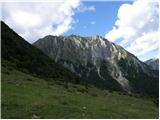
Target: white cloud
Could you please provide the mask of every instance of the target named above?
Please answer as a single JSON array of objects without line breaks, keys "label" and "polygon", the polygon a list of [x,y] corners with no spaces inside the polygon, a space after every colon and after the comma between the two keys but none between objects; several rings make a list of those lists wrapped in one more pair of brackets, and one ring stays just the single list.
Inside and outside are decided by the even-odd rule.
[{"label": "white cloud", "polygon": [[91,21],[91,24],[94,25],[95,23],[95,21]]},{"label": "white cloud", "polygon": [[132,43],[130,47],[127,48],[127,50],[128,50],[134,54],[137,54],[139,56],[151,51],[158,49],[159,45],[158,43],[157,45],[158,40],[157,42],[158,38],[158,33],[156,32],[152,32],[154,33],[149,33],[138,38],[133,42],[135,43]]},{"label": "white cloud", "polygon": [[87,8],[89,9],[87,10],[91,11],[95,11],[96,10],[94,6],[91,6]]},{"label": "white cloud", "polygon": [[72,29],[72,25],[78,23],[78,20],[74,20],[73,17],[75,13],[75,11],[80,9],[78,7],[82,6],[86,9],[83,11],[91,11],[95,9],[91,6],[86,6],[78,0],[59,0],[46,2],[43,0],[39,1],[41,2],[5,2],[1,3],[2,5],[2,11],[1,15],[2,15],[1,19],[7,24],[20,35],[25,38],[25,39],[31,43],[35,41],[40,38],[50,34],[55,35],[60,35],[66,32],[70,29]]},{"label": "white cloud", "polygon": [[31,3],[25,2],[18,2],[12,3],[10,2],[6,3],[2,3],[2,20],[3,20],[13,29],[20,35],[30,42],[32,42],[31,43],[35,41],[39,38],[49,34],[55,35],[59,35],[62,34],[70,29],[73,21],[74,21],[72,17],[74,14],[74,10],[80,5],[80,1],[78,0],[69,0],[71,1],[51,2],[29,2]]},{"label": "white cloud", "polygon": [[115,25],[112,30],[107,33],[105,37],[109,40],[115,42],[119,39],[122,39],[120,43],[120,45],[124,46],[127,44],[128,47],[126,47],[127,50],[132,53],[138,56],[146,54],[149,52],[151,52],[156,49],[158,49],[159,40],[158,37],[159,17],[159,8],[158,1],[154,0],[137,0],[131,4],[125,4],[121,5],[118,11],[117,18],[118,16],[118,20],[115,23]]},{"label": "white cloud", "polygon": [[82,3],[78,9],[79,12],[84,12],[88,11],[91,12],[95,12],[96,10],[94,6],[86,6],[83,4]]}]

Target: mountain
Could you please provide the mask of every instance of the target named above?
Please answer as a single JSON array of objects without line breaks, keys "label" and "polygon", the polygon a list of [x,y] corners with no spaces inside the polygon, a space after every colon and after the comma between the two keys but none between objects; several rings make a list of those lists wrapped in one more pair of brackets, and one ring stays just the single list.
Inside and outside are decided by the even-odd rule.
[{"label": "mountain", "polygon": [[144,62],[147,63],[145,64],[149,65],[152,70],[159,70],[159,59],[157,58],[152,58],[154,59],[150,59]]},{"label": "mountain", "polygon": [[99,89],[90,84],[76,84],[82,81],[81,79],[62,66],[52,60],[42,52],[27,42],[21,37],[6,25],[5,23],[1,22],[1,58],[2,56],[1,63],[1,118],[4,119],[56,119],[86,119],[90,118],[95,119],[107,119],[111,118],[113,119],[120,118],[124,119],[125,118],[143,118],[149,119],[158,118],[159,113],[158,104],[158,99],[146,96],[141,95],[136,93],[130,94],[122,93],[124,92],[105,90]]},{"label": "mountain", "polygon": [[33,45],[40,49],[57,63],[58,63],[69,69],[69,70],[78,75],[86,82],[95,86],[103,89],[120,90],[130,92],[135,92],[152,95],[158,95],[158,77],[146,64],[142,62],[136,57],[132,54],[128,52],[120,46],[110,42],[106,39],[100,36],[83,37],[74,35],[68,36],[53,36],[49,35],[36,41]]},{"label": "mountain", "polygon": [[47,56],[41,51],[35,47],[30,44],[21,37],[11,29],[3,22],[1,20],[1,48],[2,52],[1,54],[2,62],[2,66],[14,66],[16,69],[26,73],[29,73],[39,77],[54,80],[59,80],[67,82],[72,82],[76,83],[79,81],[80,81],[78,76],[75,75],[71,72],[65,68],[63,66],[56,63]]}]

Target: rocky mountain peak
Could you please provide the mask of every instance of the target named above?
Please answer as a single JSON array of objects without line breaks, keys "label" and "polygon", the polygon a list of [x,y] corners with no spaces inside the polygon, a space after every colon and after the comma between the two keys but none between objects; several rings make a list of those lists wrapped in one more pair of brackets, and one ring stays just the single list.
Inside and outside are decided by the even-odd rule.
[{"label": "rocky mountain peak", "polygon": [[83,37],[76,35],[71,35],[69,36],[47,36],[35,42],[34,45],[35,46],[40,49],[47,55],[51,58],[82,78],[88,82],[100,87],[101,85],[105,88],[115,89],[119,89],[123,90],[128,91],[132,90],[135,86],[131,83],[137,84],[132,80],[134,79],[138,80],[141,77],[137,74],[139,73],[143,75],[150,76],[154,76],[150,70],[147,65],[142,62],[136,57],[132,54],[130,53],[120,46],[115,44],[100,36],[96,35],[95,36]]},{"label": "rocky mountain peak", "polygon": [[148,65],[149,65],[152,70],[159,70],[159,58],[153,58],[151,59],[150,59],[144,62],[147,64]]}]

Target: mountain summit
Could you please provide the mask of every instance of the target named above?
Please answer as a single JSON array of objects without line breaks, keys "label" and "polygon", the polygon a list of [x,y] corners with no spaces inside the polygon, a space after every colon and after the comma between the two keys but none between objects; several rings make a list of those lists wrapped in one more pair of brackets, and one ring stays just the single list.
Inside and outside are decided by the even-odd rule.
[{"label": "mountain summit", "polygon": [[150,59],[144,62],[146,63],[146,64],[150,66],[152,70],[159,70],[159,59],[157,58],[152,58],[154,59]]},{"label": "mountain summit", "polygon": [[84,80],[88,83],[94,84],[96,86],[104,89],[121,90],[129,92],[131,91],[154,95],[158,93],[158,75],[154,74],[154,73],[146,64],[142,62],[136,57],[132,54],[127,51],[120,46],[115,44],[100,36],[83,37],[74,35],[68,36],[53,36],[49,35],[35,42],[33,45],[42,50],[42,51],[56,62],[59,63],[74,73],[80,76]]}]

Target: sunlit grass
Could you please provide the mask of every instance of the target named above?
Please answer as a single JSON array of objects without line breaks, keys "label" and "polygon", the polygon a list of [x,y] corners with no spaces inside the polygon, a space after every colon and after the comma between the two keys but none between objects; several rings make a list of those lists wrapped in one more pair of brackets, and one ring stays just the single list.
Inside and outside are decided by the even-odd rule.
[{"label": "sunlit grass", "polygon": [[6,67],[2,67],[2,118],[158,118],[158,107],[153,103],[152,99],[148,98],[143,98],[125,95],[121,94],[117,92],[110,92],[106,90],[100,90],[90,85],[87,89],[85,86],[72,84],[67,84],[67,88],[65,83],[52,81],[48,82],[48,81],[31,76],[31,75],[20,72],[13,69],[9,69]]}]

